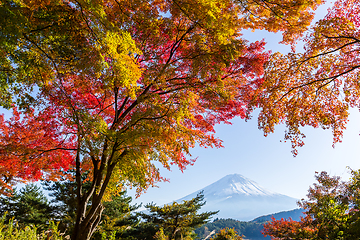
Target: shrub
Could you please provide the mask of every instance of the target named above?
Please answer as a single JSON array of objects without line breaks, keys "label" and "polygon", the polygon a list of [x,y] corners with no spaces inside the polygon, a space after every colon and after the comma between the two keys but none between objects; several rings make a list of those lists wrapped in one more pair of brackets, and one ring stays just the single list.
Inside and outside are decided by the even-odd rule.
[{"label": "shrub", "polygon": [[19,227],[18,223],[12,218],[7,225],[5,222],[6,214],[0,219],[0,240],[56,240],[62,240],[69,239],[69,236],[61,237],[65,234],[62,234],[58,231],[57,224],[52,221],[49,222],[49,226],[47,230],[37,234],[37,227],[30,225],[23,228]]}]

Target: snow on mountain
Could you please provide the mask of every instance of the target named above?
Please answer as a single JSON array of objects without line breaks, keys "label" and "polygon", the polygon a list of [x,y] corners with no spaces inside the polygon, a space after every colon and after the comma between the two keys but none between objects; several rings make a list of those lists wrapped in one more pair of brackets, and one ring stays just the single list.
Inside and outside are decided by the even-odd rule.
[{"label": "snow on mountain", "polygon": [[231,218],[246,221],[251,220],[259,216],[274,213],[281,211],[291,210],[297,208],[297,199],[293,198],[267,190],[262,187],[255,182],[239,174],[232,174],[226,176],[214,183],[181,199],[177,200],[177,201],[193,199],[200,191],[203,191],[205,202],[206,200],[206,205],[202,207],[202,211],[214,211],[221,210],[215,217],[222,218]]},{"label": "snow on mountain", "polygon": [[216,182],[208,186],[203,189],[207,196],[213,195],[214,196],[230,196],[234,194],[247,195],[247,196],[262,195],[271,195],[276,194],[261,187],[255,182],[247,178],[246,178],[239,174],[231,174],[233,175],[228,175]]}]

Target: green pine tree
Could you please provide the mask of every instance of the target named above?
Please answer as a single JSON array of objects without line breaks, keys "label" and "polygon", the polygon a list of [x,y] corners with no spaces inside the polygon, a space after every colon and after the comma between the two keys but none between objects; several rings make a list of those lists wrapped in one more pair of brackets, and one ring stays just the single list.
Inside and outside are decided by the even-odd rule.
[{"label": "green pine tree", "polygon": [[18,193],[15,189],[10,196],[4,196],[0,197],[0,214],[4,216],[6,212],[6,218],[8,222],[10,219],[14,218],[18,223],[21,226],[33,225],[40,229],[44,229],[45,226],[55,217],[54,210],[50,205],[46,197],[41,190],[41,188],[32,183],[24,186]]},{"label": "green pine tree", "polygon": [[174,202],[170,204],[159,207],[152,203],[145,206],[150,213],[139,213],[143,221],[136,230],[138,232],[134,234],[135,239],[154,239],[155,236],[159,236],[159,233],[162,233],[171,240],[184,239],[193,239],[196,237],[194,230],[199,227],[208,222],[213,215],[218,213],[218,211],[212,212],[207,212],[199,213],[199,211],[203,205],[205,205],[203,192],[201,192],[194,198],[190,200],[184,201],[181,203]]}]

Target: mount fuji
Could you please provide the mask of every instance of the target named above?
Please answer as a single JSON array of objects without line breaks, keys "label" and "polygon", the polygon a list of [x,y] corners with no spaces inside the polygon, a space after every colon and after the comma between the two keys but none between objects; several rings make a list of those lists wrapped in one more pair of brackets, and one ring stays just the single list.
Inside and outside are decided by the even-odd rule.
[{"label": "mount fuji", "polygon": [[260,216],[298,208],[296,204],[297,199],[267,190],[262,187],[255,182],[239,174],[232,174],[226,176],[204,188],[176,201],[178,202],[194,198],[199,192],[203,192],[206,203],[202,208],[202,211],[214,211],[221,210],[215,217],[222,218],[230,218],[243,221],[248,221]]}]

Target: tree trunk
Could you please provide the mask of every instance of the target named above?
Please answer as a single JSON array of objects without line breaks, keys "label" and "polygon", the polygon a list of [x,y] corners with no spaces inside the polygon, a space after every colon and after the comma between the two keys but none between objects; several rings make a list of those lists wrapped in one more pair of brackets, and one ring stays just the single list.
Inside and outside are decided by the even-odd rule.
[{"label": "tree trunk", "polygon": [[[89,240],[94,233],[101,220],[101,215],[104,209],[101,201],[104,195],[106,189],[108,185],[116,163],[111,161],[113,156],[112,154],[106,162],[104,157],[99,169],[95,163],[94,166],[92,183],[91,187],[84,193],[82,193],[82,184],[80,166],[80,159],[78,156],[76,159],[76,171],[77,193],[77,199],[78,203],[76,217],[76,221],[74,229],[71,236],[71,240]],[[125,149],[118,159],[120,159],[126,155],[127,151]],[[91,206],[89,209],[88,204],[91,197]],[[106,149],[106,146],[103,148]]]},{"label": "tree trunk", "polygon": [[[72,240],[89,240],[95,231],[97,227],[100,222],[102,213],[104,208],[101,202],[102,197],[106,187],[108,183],[108,178],[110,178],[112,169],[109,167],[105,178],[104,181],[102,175],[103,168],[99,168],[99,169],[95,166],[93,173],[92,186],[83,194],[82,187],[83,183],[81,177],[80,157],[78,152],[76,159],[76,174],[75,179],[77,183],[77,207],[75,227],[74,228],[71,237]],[[90,209],[88,209],[88,204],[91,197],[92,200]],[[101,189],[97,194],[95,191],[96,188]]]},{"label": "tree trunk", "polygon": [[85,215],[88,215],[84,218],[76,221],[76,224],[71,237],[72,240],[89,240],[95,231],[97,227],[100,222],[102,213],[104,208],[101,203],[102,202],[100,202],[95,205],[93,204],[91,207],[90,211]]}]

